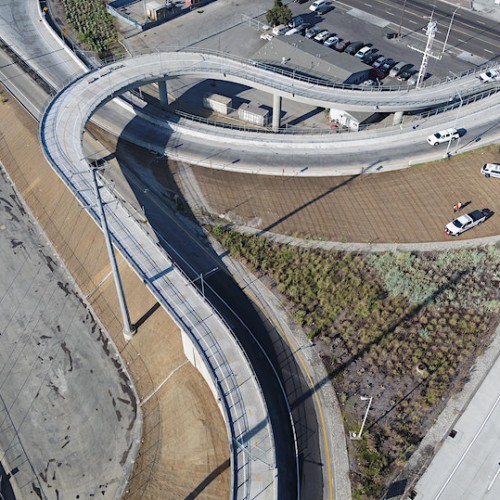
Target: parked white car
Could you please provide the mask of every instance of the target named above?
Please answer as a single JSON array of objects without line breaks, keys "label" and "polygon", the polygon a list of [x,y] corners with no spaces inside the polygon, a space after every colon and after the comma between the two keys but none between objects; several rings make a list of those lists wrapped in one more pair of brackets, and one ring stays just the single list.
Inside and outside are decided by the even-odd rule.
[{"label": "parked white car", "polygon": [[323,43],[329,36],[329,31],[327,30],[323,30],[314,36],[314,40],[318,42]]},{"label": "parked white car", "polygon": [[367,45],[363,47],[355,53],[355,57],[362,59],[364,57],[369,53],[372,52],[374,52],[374,50],[371,46]]},{"label": "parked white car", "polygon": [[324,45],[328,47],[332,47],[334,45],[339,41],[339,37],[337,36],[329,36],[323,43]]},{"label": "parked white car", "polygon": [[431,145],[436,146],[440,144],[445,143],[451,140],[457,140],[460,136],[456,128],[450,128],[448,129],[442,130],[433,134],[427,138],[427,142]]},{"label": "parked white car", "polygon": [[500,164],[498,163],[488,163],[483,165],[481,169],[481,173],[486,177],[495,177],[500,178]]},{"label": "parked white car", "polygon": [[309,10],[315,12],[318,8],[319,6],[324,4],[327,3],[327,0],[316,0],[310,5]]},{"label": "parked white car", "polygon": [[308,25],[304,24],[290,29],[285,33],[285,36],[287,36],[301,33],[301,32],[307,28],[307,26]]}]

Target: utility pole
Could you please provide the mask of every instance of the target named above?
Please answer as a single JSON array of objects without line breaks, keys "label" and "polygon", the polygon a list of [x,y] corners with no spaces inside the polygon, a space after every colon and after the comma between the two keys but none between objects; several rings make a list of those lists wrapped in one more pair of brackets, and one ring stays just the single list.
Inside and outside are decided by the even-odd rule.
[{"label": "utility pole", "polygon": [[403,19],[404,17],[407,0],[404,0],[404,1],[401,14],[398,30],[397,36],[398,40],[401,35],[401,30]]},{"label": "utility pole", "polygon": [[454,18],[457,12],[460,8],[460,6],[458,6],[454,11],[452,15],[447,33],[444,44],[442,52],[442,54],[443,56],[446,49],[447,44],[451,29],[452,24],[454,20]]},{"label": "utility pole", "polygon": [[94,186],[94,191],[96,198],[96,202],[99,209],[100,220],[112,269],[121,312],[123,321],[124,333],[125,340],[129,341],[132,335],[135,331],[135,328],[131,325],[130,318],[126,303],[122,284],[114,251],[110,235],[103,203],[100,192],[100,187],[98,183],[97,173],[100,168],[96,166],[91,167]]},{"label": "utility pole", "polygon": [[[447,77],[452,83],[458,96],[460,100],[460,104],[457,111],[454,122],[453,127],[455,130],[457,125],[458,118],[459,118],[463,103],[463,99],[460,91],[456,85],[454,80],[456,79],[456,75],[453,74],[454,78],[454,79]],[[443,157],[443,158],[447,158],[449,156],[449,152],[451,145],[452,140],[452,136],[450,136],[450,140],[448,142],[447,149]],[[459,137],[456,144],[455,153],[456,154],[458,150],[458,146],[460,139],[460,137]]]}]

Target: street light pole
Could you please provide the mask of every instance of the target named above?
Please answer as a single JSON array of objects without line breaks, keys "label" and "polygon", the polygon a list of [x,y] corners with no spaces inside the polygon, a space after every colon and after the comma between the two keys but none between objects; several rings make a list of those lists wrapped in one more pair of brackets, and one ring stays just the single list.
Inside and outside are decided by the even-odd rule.
[{"label": "street light pole", "polygon": [[[456,127],[463,103],[463,99],[461,95],[460,91],[456,86],[454,82],[454,80],[450,79],[460,100],[460,104],[457,111],[454,122],[453,126],[454,130]],[[448,157],[451,144],[453,136],[450,136],[450,139],[448,143],[447,149],[445,153],[444,158]],[[460,138],[460,136],[459,136],[456,147],[455,152],[455,154],[458,150],[458,146]]]},{"label": "street light pole", "polygon": [[398,40],[401,34],[401,30],[403,19],[404,17],[407,0],[404,0],[404,2],[401,15],[398,30],[397,36]]},{"label": "street light pole", "polygon": [[360,440],[361,440],[362,436],[362,435],[369,411],[372,403],[373,397],[370,397],[360,396],[361,401],[369,401],[364,417],[362,423],[359,433],[352,432],[351,435],[351,439]]},{"label": "street light pole", "polygon": [[444,44],[442,52],[442,54],[443,56],[446,49],[447,44],[451,29],[452,24],[455,16],[457,12],[460,8],[460,6],[458,6],[455,10],[452,15],[447,33]]}]

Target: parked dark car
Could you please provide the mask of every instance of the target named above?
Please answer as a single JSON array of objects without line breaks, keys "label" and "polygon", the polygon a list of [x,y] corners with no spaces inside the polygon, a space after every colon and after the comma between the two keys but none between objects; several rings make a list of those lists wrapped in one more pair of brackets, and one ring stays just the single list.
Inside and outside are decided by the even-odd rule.
[{"label": "parked dark car", "polygon": [[407,69],[400,72],[397,78],[400,81],[407,81],[413,74],[417,73],[417,70],[410,68]]},{"label": "parked dark car", "polygon": [[387,75],[387,72],[385,72],[379,68],[371,68],[369,73],[371,77],[375,79],[380,80],[384,79]]},{"label": "parked dark car", "polygon": [[349,40],[346,40],[340,39],[334,47],[333,46],[334,50],[335,50],[339,52],[343,52],[347,46],[351,43]]},{"label": "parked dark car", "polygon": [[315,25],[310,28],[306,30],[305,34],[306,38],[308,38],[310,39],[315,37],[318,33],[322,31],[322,28],[316,25]]},{"label": "parked dark car", "polygon": [[363,58],[362,61],[363,62],[366,64],[371,65],[379,56],[380,55],[376,52],[372,52]]},{"label": "parked dark car", "polygon": [[372,67],[375,68],[379,68],[383,64],[386,59],[384,55],[379,55],[377,59],[374,62],[373,60]]},{"label": "parked dark car", "polygon": [[364,42],[360,41],[356,41],[351,43],[345,48],[344,52],[348,54],[353,55],[357,52],[364,46],[365,46]]},{"label": "parked dark car", "polygon": [[397,62],[391,58],[387,58],[380,67],[381,70],[387,74],[390,70],[391,68],[397,64]]},{"label": "parked dark car", "polygon": [[296,17],[292,18],[288,25],[289,28],[295,28],[303,24],[304,23],[304,19],[300,16],[294,16]]},{"label": "parked dark car", "polygon": [[315,12],[320,15],[324,15],[334,9],[334,6],[330,3],[326,3],[319,5]]}]

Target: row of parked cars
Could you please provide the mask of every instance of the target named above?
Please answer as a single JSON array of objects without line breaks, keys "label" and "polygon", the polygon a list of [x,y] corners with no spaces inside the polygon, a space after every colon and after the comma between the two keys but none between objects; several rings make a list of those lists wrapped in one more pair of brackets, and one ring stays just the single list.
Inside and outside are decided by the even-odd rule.
[{"label": "row of parked cars", "polygon": [[[279,34],[285,35],[300,34],[336,51],[352,55],[358,58],[363,62],[371,66],[370,76],[378,81],[369,80],[364,84],[371,85],[377,85],[379,81],[388,76],[396,78],[401,81],[407,81],[409,85],[416,84],[418,76],[418,72],[413,65],[402,61],[398,62],[379,53],[378,49],[374,48],[372,44],[367,44],[361,41],[352,41],[341,38],[338,34],[332,32],[317,25],[310,26],[301,16],[295,16],[288,25],[288,29]],[[319,13],[324,13],[324,9],[331,7],[330,3],[322,0],[318,0],[312,4],[309,9]]]}]

